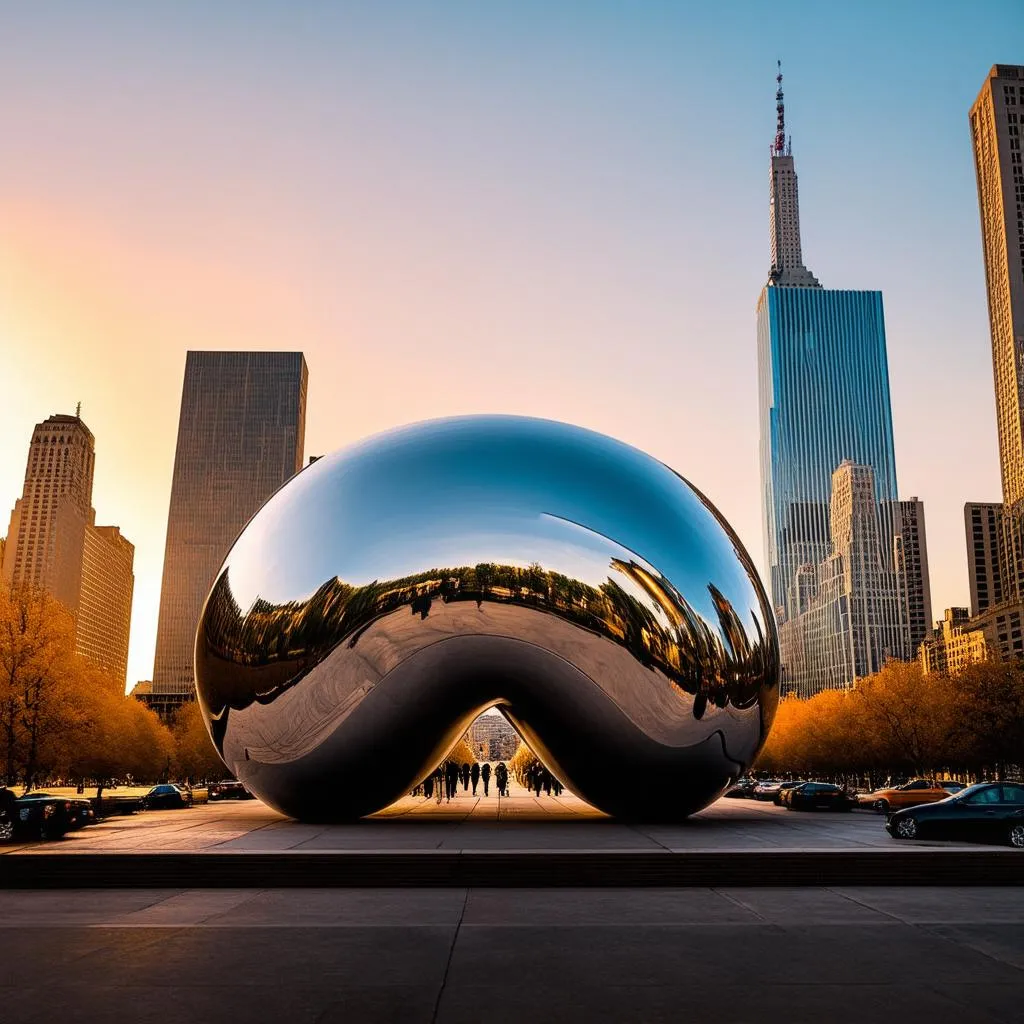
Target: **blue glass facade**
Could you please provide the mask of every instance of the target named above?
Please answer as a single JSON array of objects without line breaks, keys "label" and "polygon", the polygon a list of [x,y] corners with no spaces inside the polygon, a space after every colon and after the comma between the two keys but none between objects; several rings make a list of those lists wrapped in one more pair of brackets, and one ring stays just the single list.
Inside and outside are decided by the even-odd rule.
[{"label": "blue glass facade", "polygon": [[791,618],[800,610],[801,566],[821,564],[830,554],[829,510],[833,471],[845,460],[873,469],[875,500],[881,504],[898,500],[882,297],[881,292],[830,290],[812,287],[767,286],[758,301],[758,332],[761,482],[765,529],[765,549],[772,601],[781,622]]}]

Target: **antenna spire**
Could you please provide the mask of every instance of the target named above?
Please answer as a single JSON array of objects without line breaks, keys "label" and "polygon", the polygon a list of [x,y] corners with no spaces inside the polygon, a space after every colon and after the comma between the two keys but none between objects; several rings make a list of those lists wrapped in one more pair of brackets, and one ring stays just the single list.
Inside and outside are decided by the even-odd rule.
[{"label": "antenna spire", "polygon": [[778,59],[776,80],[777,84],[776,98],[777,120],[777,129],[775,138],[772,148],[772,154],[776,156],[786,155],[787,151],[785,128],[784,93],[782,87],[783,76],[781,70],[781,60]]},{"label": "antenna spire", "polygon": [[80,419],[81,407],[81,402],[79,401],[76,406],[76,418]]}]

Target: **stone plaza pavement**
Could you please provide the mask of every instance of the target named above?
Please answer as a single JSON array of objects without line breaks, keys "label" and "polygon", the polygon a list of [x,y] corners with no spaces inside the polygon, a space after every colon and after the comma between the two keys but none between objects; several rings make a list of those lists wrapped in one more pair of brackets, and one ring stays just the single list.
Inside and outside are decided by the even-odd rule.
[{"label": "stone plaza pavement", "polygon": [[69,835],[59,842],[1,846],[0,853],[58,854],[128,852],[443,851],[648,851],[855,850],[921,847],[974,850],[979,848],[938,841],[897,843],[885,832],[881,815],[859,810],[844,814],[791,812],[768,803],[723,798],[682,824],[636,825],[611,820],[571,794],[537,797],[516,786],[508,799],[461,793],[449,803],[407,796],[377,815],[346,825],[300,824],[255,801],[211,803],[183,810],[152,811],[129,817],[115,817]]},{"label": "stone plaza pavement", "polygon": [[[467,1024],[606,1022],[860,1022],[874,1018],[946,1024],[1022,1020],[1024,978],[1024,886],[990,887],[967,860],[958,886],[824,885],[814,875],[813,850],[888,860],[907,845],[890,840],[875,813],[802,814],[743,800],[721,800],[682,825],[637,826],[610,820],[568,794],[538,799],[518,789],[509,799],[458,797],[449,804],[406,798],[371,819],[345,825],[309,825],[287,820],[254,800],[110,819],[58,842],[1,848],[0,878],[19,862],[32,872],[58,862],[72,867],[94,855],[107,869],[107,888],[0,888],[0,1020],[1,1024],[195,1022],[318,1024],[376,1022]],[[520,858],[565,856],[603,863],[610,857],[662,859],[680,854],[711,859],[790,857],[801,873],[802,886],[707,885],[497,888],[482,884],[439,886],[283,887],[278,870],[306,871],[312,860],[349,861],[384,850],[422,860],[481,851],[499,856],[499,867]],[[211,860],[243,863],[265,858],[269,884],[203,885],[188,873]],[[145,856],[183,859],[185,883],[142,884],[130,878]],[[928,857],[951,844],[908,844]]]},{"label": "stone plaza pavement", "polygon": [[1024,992],[1024,888],[806,888],[542,889],[352,889],[0,891],[0,1018],[5,1024],[195,1022],[318,1024],[369,1022],[492,1024],[592,1022],[855,1022],[888,1020],[945,1024],[1021,1020]]}]

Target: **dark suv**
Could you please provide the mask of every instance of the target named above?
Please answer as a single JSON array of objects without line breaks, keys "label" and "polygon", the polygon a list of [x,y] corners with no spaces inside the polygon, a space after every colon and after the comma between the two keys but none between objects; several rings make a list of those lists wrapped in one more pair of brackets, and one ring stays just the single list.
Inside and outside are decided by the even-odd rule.
[{"label": "dark suv", "polygon": [[24,806],[34,802],[58,801],[63,803],[63,813],[68,823],[65,831],[71,831],[95,823],[96,819],[96,814],[92,804],[86,797],[62,797],[43,792],[31,792],[19,799],[19,804]]},{"label": "dark suv", "polygon": [[188,790],[173,784],[162,784],[154,787],[141,799],[145,810],[168,809],[173,809],[191,807],[193,803],[192,793]]},{"label": "dark suv", "polygon": [[225,780],[208,786],[208,801],[236,799],[234,800],[254,799],[254,797],[239,780]]},{"label": "dark suv", "polygon": [[74,822],[72,802],[59,797],[31,794],[16,801],[16,814],[12,838],[49,840],[61,838],[65,833],[78,826]]}]

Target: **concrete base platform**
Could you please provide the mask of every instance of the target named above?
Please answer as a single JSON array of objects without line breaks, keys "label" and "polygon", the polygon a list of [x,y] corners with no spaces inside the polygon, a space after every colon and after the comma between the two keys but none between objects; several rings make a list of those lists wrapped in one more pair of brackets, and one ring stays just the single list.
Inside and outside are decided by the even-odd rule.
[{"label": "concrete base platform", "polygon": [[373,818],[343,825],[312,825],[288,820],[258,802],[225,803],[111,819],[53,842],[0,847],[0,888],[163,887],[263,888],[270,887],[559,887],[874,885],[1018,885],[1024,882],[1024,854],[1013,849],[932,842],[896,842],[885,833],[881,817],[869,811],[806,814],[748,801],[722,800],[677,826],[625,824],[605,817],[572,796],[541,798],[520,794],[508,799],[459,797],[445,804],[407,798]]},{"label": "concrete base platform", "polygon": [[323,853],[159,853],[55,855],[29,854],[0,860],[0,888],[107,888],[202,887],[219,888],[316,887],[587,887],[919,885],[1021,885],[1024,881],[1024,857],[1017,851],[980,848],[976,850],[774,851],[725,850],[712,852],[575,851],[401,852],[354,851]]}]

